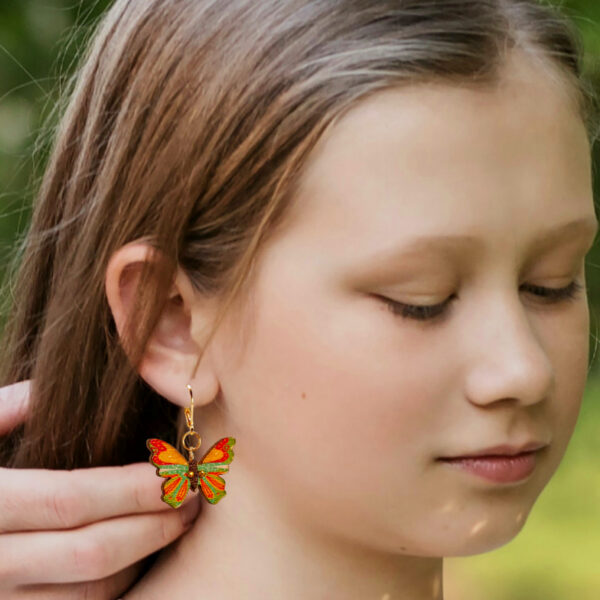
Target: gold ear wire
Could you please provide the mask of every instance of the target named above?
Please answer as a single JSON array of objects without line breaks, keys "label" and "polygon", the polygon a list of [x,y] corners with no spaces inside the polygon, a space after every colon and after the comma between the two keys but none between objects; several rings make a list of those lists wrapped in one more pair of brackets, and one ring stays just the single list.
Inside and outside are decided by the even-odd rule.
[{"label": "gold ear wire", "polygon": [[[191,403],[189,408],[184,409],[186,421],[189,431],[184,434],[182,440],[182,444],[185,449],[188,450],[189,460],[194,460],[194,450],[197,450],[201,444],[201,436],[194,430],[193,413],[193,404],[194,400],[191,386],[188,383],[187,388],[190,395]],[[189,447],[186,443],[186,438],[191,435],[197,436],[197,444]]]},{"label": "gold ear wire", "polygon": [[193,420],[193,404],[194,400],[191,386],[188,383],[187,387],[190,396],[191,402],[190,408],[185,408],[185,412],[186,420],[188,428],[192,430],[194,429]]}]

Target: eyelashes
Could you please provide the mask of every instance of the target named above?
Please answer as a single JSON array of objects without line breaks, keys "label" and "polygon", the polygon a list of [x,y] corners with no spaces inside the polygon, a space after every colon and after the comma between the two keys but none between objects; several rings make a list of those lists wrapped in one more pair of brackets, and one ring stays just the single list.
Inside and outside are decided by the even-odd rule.
[{"label": "eyelashes", "polygon": [[[446,313],[448,307],[457,297],[455,293],[447,298],[444,302],[434,305],[412,305],[398,302],[383,296],[378,296],[393,314],[403,318],[421,321],[430,321],[443,317]],[[544,299],[545,303],[552,304],[574,300],[579,297],[584,285],[575,280],[564,287],[560,288],[551,288],[533,285],[526,285],[522,288]]]},{"label": "eyelashes", "polygon": [[551,301],[559,301],[577,298],[583,288],[582,284],[575,280],[574,280],[565,287],[561,288],[551,288],[532,285],[524,286],[537,295],[542,297],[547,298]]}]

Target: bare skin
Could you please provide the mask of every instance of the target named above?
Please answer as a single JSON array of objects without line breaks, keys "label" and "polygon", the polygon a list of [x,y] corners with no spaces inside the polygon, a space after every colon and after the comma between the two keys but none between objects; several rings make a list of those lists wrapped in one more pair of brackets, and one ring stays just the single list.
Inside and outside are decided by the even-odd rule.
[{"label": "bare skin", "polygon": [[[207,447],[225,434],[237,438],[235,458],[225,476],[228,496],[204,510],[188,534],[169,547],[125,599],[152,600],[172,596],[353,600],[442,600],[443,557],[484,553],[510,542],[521,530],[535,502],[561,462],[576,423],[587,375],[589,316],[585,289],[577,297],[550,302],[533,287],[564,288],[576,279],[584,286],[584,260],[596,233],[589,146],[583,124],[553,73],[517,53],[506,67],[501,85],[492,90],[434,84],[394,89],[372,96],[343,116],[314,151],[289,221],[261,252],[250,298],[205,347],[204,334],[216,305],[195,293],[185,273],[178,270],[168,305],[140,367],[140,375],[164,397],[184,407],[187,403],[186,383],[192,384],[197,405],[196,424]],[[496,484],[438,461],[441,456],[465,455],[501,443],[519,445],[532,439],[548,443],[529,478],[509,485]],[[120,332],[130,309],[139,265],[150,256],[142,242],[126,245],[114,254],[106,274],[107,297]],[[433,307],[450,299],[443,319],[422,322],[392,312],[383,297],[405,304]],[[430,243],[409,252],[416,237],[453,236],[441,250]],[[203,359],[193,373],[200,349]]]},{"label": "bare skin", "polygon": [[[62,600],[87,598],[113,600],[130,588],[140,575],[145,557],[171,543],[188,529],[199,508],[198,498],[191,495],[177,512],[160,500],[160,480],[157,487],[156,469],[149,463],[136,463],[124,466],[66,470],[0,468],[2,491],[0,499],[0,596],[7,600]],[[0,433],[7,433],[26,417],[29,406],[29,380],[0,389]]]}]

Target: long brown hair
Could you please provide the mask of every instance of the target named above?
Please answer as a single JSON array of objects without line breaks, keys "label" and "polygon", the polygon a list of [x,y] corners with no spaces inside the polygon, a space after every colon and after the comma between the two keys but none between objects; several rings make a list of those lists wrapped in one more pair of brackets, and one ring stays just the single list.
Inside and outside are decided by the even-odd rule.
[{"label": "long brown hair", "polygon": [[[318,140],[356,101],[385,88],[429,81],[478,86],[495,86],[507,51],[515,47],[528,52],[556,74],[586,125],[591,141],[596,135],[596,102],[581,69],[582,42],[572,22],[557,10],[530,0],[233,0],[116,0],[100,21],[67,88],[52,149],[38,192],[28,236],[18,252],[19,270],[10,288],[12,303],[1,349],[1,384],[32,378],[32,410],[28,420],[1,439],[0,456],[5,466],[67,469],[147,460],[146,438],[160,436],[174,443],[179,409],[155,393],[136,373],[136,367],[162,308],[177,264],[183,268],[199,293],[220,298],[220,310],[208,341],[226,312],[242,300],[261,245],[282,221],[298,187],[303,163]],[[104,276],[109,258],[122,244],[144,237],[159,253],[161,260],[146,264],[140,289],[138,310],[130,338],[120,340],[105,296]]]}]

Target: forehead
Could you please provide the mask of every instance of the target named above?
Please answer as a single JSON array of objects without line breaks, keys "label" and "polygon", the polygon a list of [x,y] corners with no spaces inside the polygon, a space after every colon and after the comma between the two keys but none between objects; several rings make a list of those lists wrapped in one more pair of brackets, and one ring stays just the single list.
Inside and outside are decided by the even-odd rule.
[{"label": "forehead", "polygon": [[298,234],[338,242],[361,252],[361,242],[383,246],[418,231],[425,233],[447,233],[452,230],[466,234],[525,238],[538,222],[542,229],[593,214],[590,150],[585,127],[561,81],[521,56],[514,54],[494,89],[436,83],[409,85],[379,92],[355,105],[332,126],[313,151],[303,173],[293,219]]}]

